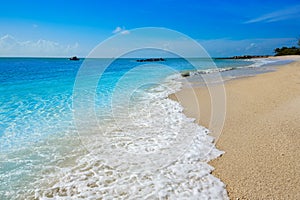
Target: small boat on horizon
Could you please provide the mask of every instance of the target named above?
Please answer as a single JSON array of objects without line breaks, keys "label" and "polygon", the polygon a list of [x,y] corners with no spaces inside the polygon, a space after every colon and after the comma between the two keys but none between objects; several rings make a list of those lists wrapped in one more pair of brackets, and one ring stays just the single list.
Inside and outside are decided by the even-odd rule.
[{"label": "small boat on horizon", "polygon": [[72,57],[68,59],[71,60],[76,61],[81,60],[76,56]]}]

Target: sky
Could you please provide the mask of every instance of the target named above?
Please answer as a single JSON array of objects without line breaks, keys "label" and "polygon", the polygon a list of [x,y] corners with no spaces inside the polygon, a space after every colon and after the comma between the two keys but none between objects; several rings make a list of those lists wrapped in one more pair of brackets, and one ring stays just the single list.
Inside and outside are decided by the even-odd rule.
[{"label": "sky", "polygon": [[132,29],[144,27],[162,27],[174,30],[184,34],[197,41],[212,57],[218,57],[240,55],[272,55],[275,48],[285,46],[297,46],[297,40],[300,36],[300,4],[299,0],[272,1],[268,0],[254,0],[250,1],[234,0],[212,0],[208,1],[196,0],[134,0],[88,0],[82,1],[70,0],[33,0],[21,1],[11,0],[0,3],[0,57],[15,56],[46,57],[68,57],[74,55],[86,57],[93,48],[103,41],[117,34],[131,34]]}]

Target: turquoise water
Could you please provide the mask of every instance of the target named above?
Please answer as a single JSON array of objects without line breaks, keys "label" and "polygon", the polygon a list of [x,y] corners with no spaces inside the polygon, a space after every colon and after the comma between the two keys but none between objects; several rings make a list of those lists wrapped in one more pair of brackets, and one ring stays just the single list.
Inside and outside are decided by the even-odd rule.
[{"label": "turquoise water", "polygon": [[[54,126],[56,130],[59,125],[63,125],[62,119],[70,120],[70,113],[72,105],[71,99],[73,91],[73,87],[77,72],[83,61],[71,62],[66,59],[23,58],[0,58],[0,81],[1,85],[0,90],[1,113],[0,136],[11,135],[15,136],[6,141],[1,140],[1,151],[5,151],[11,148],[16,148],[16,146],[22,146],[28,143],[34,142],[49,134],[55,134],[58,130],[48,131]],[[105,98],[98,98],[100,107],[108,103],[108,98],[112,93],[115,85],[124,74],[130,70],[137,67],[140,63],[135,62],[135,59],[122,59],[117,61],[108,68],[97,89],[97,94],[101,95],[106,94]],[[171,66],[175,71],[194,70],[192,66],[182,59],[170,59],[160,64]],[[153,81],[158,83],[170,74],[170,70],[155,69],[159,66],[148,63],[149,67],[149,71],[152,71],[151,77]],[[239,67],[252,64],[254,63],[250,61],[215,60],[216,65],[221,68],[228,67]],[[211,68],[211,61],[203,59],[198,59],[199,69],[207,69]],[[145,78],[137,73],[136,77],[132,77],[131,81]],[[96,66],[100,61],[89,61]],[[33,132],[36,137],[31,138]],[[58,120],[61,124],[56,124]],[[24,139],[16,139],[22,137]]]},{"label": "turquoise water", "polygon": [[[179,89],[181,84],[176,81],[178,72],[189,70],[206,70],[214,67],[209,59],[192,59],[197,66],[191,66],[185,59],[168,59],[164,62],[139,64],[135,59],[116,59],[105,70],[100,78],[99,67],[111,61],[106,59],[92,59],[76,61],[60,58],[0,58],[0,195],[1,199],[16,199],[30,197],[54,197],[63,193],[55,192],[54,186],[65,181],[58,178],[65,177],[70,180],[69,174],[77,166],[88,165],[80,163],[89,157],[87,156],[91,150],[87,146],[100,145],[96,143],[86,143],[79,137],[81,133],[74,121],[74,111],[83,109],[80,113],[84,115],[77,124],[82,125],[85,133],[90,137],[89,133],[94,131],[89,124],[94,120],[107,137],[111,137],[115,134],[138,134],[143,138],[148,138],[146,143],[136,143],[138,147],[147,146],[159,149],[171,138],[160,138],[160,136],[175,132],[177,119],[183,120],[188,131],[190,126],[198,130],[192,122],[182,116],[180,105],[165,99],[167,95]],[[214,61],[218,68],[227,68],[234,69],[254,65],[256,61],[238,60],[224,60],[218,59]],[[69,188],[66,196],[92,195],[92,193],[83,193],[91,190],[91,187],[85,191],[74,191]],[[88,66],[89,73],[81,77],[75,77],[82,65]],[[125,147],[131,151],[136,152],[136,147],[130,143]],[[74,94],[74,83],[84,92]],[[97,80],[95,88],[89,87],[89,83]],[[83,183],[78,180],[73,187]],[[85,105],[90,103],[93,105],[92,109]],[[90,116],[94,109],[96,116]],[[93,166],[100,160],[93,160]],[[157,137],[155,144],[150,142]],[[121,140],[115,143],[122,145]],[[165,78],[175,76],[169,80]],[[76,170],[71,173],[77,174]],[[116,137],[110,140],[115,141]],[[78,101],[74,103],[76,97]],[[168,115],[172,115],[169,120]]]}]

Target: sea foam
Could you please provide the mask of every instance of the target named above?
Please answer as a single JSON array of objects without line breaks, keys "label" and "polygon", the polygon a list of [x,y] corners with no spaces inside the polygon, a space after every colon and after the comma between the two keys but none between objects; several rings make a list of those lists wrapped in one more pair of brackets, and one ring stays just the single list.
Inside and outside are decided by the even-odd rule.
[{"label": "sea foam", "polygon": [[[161,66],[155,67],[151,70],[149,66],[141,69],[141,74],[127,73],[131,68],[127,60],[121,60],[114,68],[107,72],[108,77],[103,77],[99,91],[100,100],[95,101],[98,128],[89,126],[94,119],[90,116],[90,112],[83,106],[84,114],[88,120],[83,123],[81,129],[85,132],[80,132],[71,116],[76,108],[71,104],[74,100],[72,93],[75,73],[79,67],[63,59],[47,59],[46,65],[43,59],[24,60],[20,59],[21,63],[28,65],[25,72],[12,80],[6,81],[7,86],[1,85],[1,100],[6,103],[1,106],[1,138],[0,195],[2,199],[120,199],[227,199],[225,187],[221,181],[210,174],[213,168],[206,163],[224,153],[214,148],[213,139],[209,134],[209,130],[196,124],[193,119],[186,117],[183,113],[183,107],[178,103],[168,98],[169,94],[178,91],[183,84],[179,73],[168,77],[170,70],[164,73]],[[134,88],[127,101],[120,101],[132,85],[146,82],[145,74],[150,75],[149,85]],[[178,67],[178,71],[188,69],[181,59],[165,61]],[[16,73],[20,72],[19,59],[12,59],[13,65],[9,65]],[[11,73],[3,62],[5,66],[1,68],[9,77]],[[112,108],[109,100],[111,93],[117,94],[112,97]],[[116,83],[118,78],[124,80],[124,84]],[[25,80],[27,74],[33,75]],[[161,77],[167,77],[162,83]]]},{"label": "sea foam", "polygon": [[[176,92],[180,89],[181,83],[175,80],[180,75],[176,74],[175,76],[169,77],[161,85],[144,90],[142,95],[137,95],[138,99],[127,117],[118,114],[118,123],[116,127],[112,124],[100,127],[104,131],[106,140],[110,142],[103,146],[97,135],[90,135],[84,146],[88,146],[88,153],[78,156],[73,166],[57,168],[51,175],[52,182],[46,184],[49,174],[37,182],[39,186],[34,192],[34,197],[40,199],[95,199],[99,198],[108,199],[228,199],[224,184],[218,179],[210,174],[213,169],[207,162],[221,155],[223,152],[216,149],[213,143],[213,138],[209,135],[209,130],[196,124],[193,119],[186,117],[180,104],[167,98],[169,94]],[[192,140],[181,146],[173,146],[180,134],[192,136]],[[154,160],[148,161],[147,157],[154,154],[158,156]],[[169,149],[169,155],[160,154],[165,149]],[[130,159],[132,154],[136,160]]]}]

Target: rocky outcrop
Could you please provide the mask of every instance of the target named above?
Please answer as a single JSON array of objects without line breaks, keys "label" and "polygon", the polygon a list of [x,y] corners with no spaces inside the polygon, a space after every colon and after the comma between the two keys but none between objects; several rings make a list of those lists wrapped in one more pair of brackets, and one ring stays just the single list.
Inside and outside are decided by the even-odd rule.
[{"label": "rocky outcrop", "polygon": [[165,59],[161,58],[150,58],[146,59],[141,59],[135,60],[138,62],[152,62],[165,61]]}]

